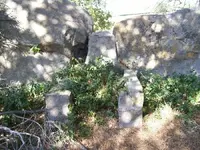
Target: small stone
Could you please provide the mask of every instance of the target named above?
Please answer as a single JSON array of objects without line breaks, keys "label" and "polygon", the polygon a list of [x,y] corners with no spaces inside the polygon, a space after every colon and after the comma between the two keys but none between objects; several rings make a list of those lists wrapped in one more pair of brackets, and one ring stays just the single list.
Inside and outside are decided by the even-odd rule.
[{"label": "small stone", "polygon": [[46,116],[48,121],[57,121],[63,123],[67,122],[67,119],[70,112],[69,107],[68,107],[70,103],[71,99],[71,92],[69,91],[64,91],[62,92],[58,92],[47,94],[45,100],[46,102],[47,116]]}]

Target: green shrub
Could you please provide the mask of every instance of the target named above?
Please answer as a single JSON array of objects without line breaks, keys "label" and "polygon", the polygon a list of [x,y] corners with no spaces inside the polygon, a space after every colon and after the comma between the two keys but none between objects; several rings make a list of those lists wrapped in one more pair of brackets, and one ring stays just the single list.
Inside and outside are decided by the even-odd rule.
[{"label": "green shrub", "polygon": [[[116,117],[117,113],[117,99],[119,90],[123,88],[123,83],[121,78],[122,74],[119,73],[114,69],[112,64],[108,63],[109,64],[103,64],[100,60],[88,65],[74,62],[69,66],[65,69],[62,70],[56,74],[56,79],[59,80],[67,78],[67,85],[61,90],[69,90],[73,93],[74,98],[73,102],[71,106],[72,118],[72,126],[79,136],[84,136],[88,135],[84,132],[80,132],[83,128],[88,130],[89,129],[89,125],[87,122],[90,117],[95,118],[95,123],[101,123],[105,121],[105,117],[108,116],[112,117]],[[76,129],[74,128],[76,124]],[[87,124],[88,127],[86,128]]]},{"label": "green shrub", "polygon": [[[4,111],[17,110],[36,109],[40,108],[44,106],[44,95],[62,82],[63,83],[59,90],[71,90],[73,97],[73,101],[70,107],[71,111],[69,118],[70,121],[68,125],[70,135],[85,136],[89,136],[92,132],[90,123],[88,123],[89,118],[94,118],[94,124],[104,124],[106,120],[106,117],[117,117],[117,102],[118,93],[124,86],[124,80],[121,78],[123,74],[119,73],[113,66],[111,63],[103,63],[100,59],[96,61],[92,64],[87,65],[83,63],[80,63],[73,58],[71,64],[54,74],[52,82],[48,82],[44,83],[33,82],[29,84],[25,84],[5,87],[0,91],[0,109]],[[6,121],[12,120],[12,118],[5,117]]]},{"label": "green shrub", "polygon": [[110,20],[111,16],[110,12],[109,12],[105,10],[104,9],[106,4],[105,1],[93,0],[83,0],[85,1],[77,0],[71,0],[71,1],[76,3],[77,5],[81,6],[86,10],[87,10],[92,17],[94,22],[94,31],[104,30],[109,29],[111,28],[113,24],[112,23]]},{"label": "green shrub", "polygon": [[44,104],[44,95],[50,88],[49,84],[47,83],[39,83],[33,82],[29,84],[9,85],[11,86],[1,87],[0,94],[0,109],[4,111],[17,110],[34,109],[42,107]]},{"label": "green shrub", "polygon": [[142,72],[139,76],[141,82],[144,89],[145,100],[144,101],[144,114],[152,112],[159,107],[164,104],[169,104],[175,109],[176,109],[182,113],[188,115],[192,115],[199,107],[199,103],[198,105],[199,100],[200,88],[200,78],[193,73],[189,75],[177,74],[175,74],[169,77],[164,77],[160,75],[146,72]]},{"label": "green shrub", "polygon": [[112,17],[110,13],[105,11],[100,8],[96,8],[90,7],[88,10],[94,21],[94,31],[98,31],[102,30],[111,29],[112,25],[112,21],[111,23],[110,19]]}]

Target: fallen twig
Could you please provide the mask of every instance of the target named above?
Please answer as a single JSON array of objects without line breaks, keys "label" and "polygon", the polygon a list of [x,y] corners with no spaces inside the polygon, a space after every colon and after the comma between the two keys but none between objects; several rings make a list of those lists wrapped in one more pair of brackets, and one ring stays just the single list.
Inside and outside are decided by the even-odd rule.
[{"label": "fallen twig", "polygon": [[25,142],[22,136],[23,135],[24,135],[36,138],[37,140],[37,147],[38,149],[41,145],[41,141],[40,137],[37,136],[29,133],[24,132],[20,132],[12,130],[10,128],[3,126],[0,125],[0,130],[2,130],[6,132],[10,133],[10,135],[17,136],[19,137],[22,144],[18,150],[22,149],[22,148],[25,144]]}]

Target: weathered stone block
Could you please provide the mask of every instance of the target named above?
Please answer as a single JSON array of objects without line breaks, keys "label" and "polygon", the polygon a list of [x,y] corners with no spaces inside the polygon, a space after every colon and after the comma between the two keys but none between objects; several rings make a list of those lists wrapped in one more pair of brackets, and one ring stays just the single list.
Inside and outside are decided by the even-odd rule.
[{"label": "weathered stone block", "polygon": [[89,35],[93,32],[93,20],[89,13],[81,7],[76,5],[68,0],[30,0],[26,1],[22,0],[7,0],[4,2],[6,6],[6,11],[1,13],[0,18],[8,18],[9,21],[4,21],[0,23],[0,27],[2,26],[1,34],[5,37],[17,40],[20,44],[25,45],[36,45],[40,44],[41,50],[47,52],[58,52],[67,55],[69,50],[72,51],[72,55],[77,55],[73,53],[83,53],[85,58],[87,54],[87,44]]},{"label": "weathered stone block", "polygon": [[37,54],[26,53],[26,51],[12,49],[0,47],[0,54],[1,52],[0,59],[0,74],[3,76],[1,77],[6,79],[6,83],[14,82],[14,83],[18,82],[23,83],[27,83],[33,81],[31,80],[44,81],[48,81],[52,79],[52,76],[55,72],[64,67],[69,63],[70,59],[67,57],[61,54],[55,53],[52,54],[48,53],[35,53]]},{"label": "weathered stone block", "polygon": [[124,91],[120,93],[118,100],[118,106],[119,122],[119,126],[123,128],[124,127],[131,127],[140,128],[142,125],[142,110],[143,106],[144,98],[143,90],[139,80],[138,80],[136,71],[130,70],[125,70],[124,75],[125,78],[127,78],[127,81],[125,85],[127,87],[127,91],[125,93]]},{"label": "weathered stone block", "polygon": [[125,109],[120,109],[119,112],[119,127],[122,128],[127,128],[131,127],[138,128],[142,127],[142,117],[143,119],[142,113],[142,109],[140,108],[132,107],[128,107]]},{"label": "weathered stone block", "polygon": [[[195,70],[197,73],[200,69],[195,67],[193,61],[198,61],[200,53],[199,41],[200,39],[199,24],[200,18],[199,9],[182,9],[175,12],[162,15],[160,14],[143,15],[139,16],[134,16],[131,18],[123,20],[118,23],[116,23],[113,32],[116,38],[118,59],[128,68],[145,69],[150,70],[157,73],[166,75],[170,75],[175,71],[179,70],[179,65],[177,68],[177,61],[180,61],[180,64],[187,64],[180,71],[185,74],[190,70]],[[189,59],[191,63],[187,63]]]},{"label": "weathered stone block", "polygon": [[96,32],[90,35],[89,40],[89,45],[88,54],[86,58],[86,64],[87,64],[92,61],[94,61],[97,57],[101,57],[102,56],[105,61],[111,61],[112,63],[116,63],[117,59],[116,48],[115,42],[115,38],[113,34],[108,31],[99,31],[101,32]]},{"label": "weathered stone block", "polygon": [[68,107],[70,103],[71,99],[71,92],[69,91],[65,91],[63,92],[58,92],[47,94],[45,99],[46,103],[46,107],[47,111],[46,116],[48,121],[56,121],[64,123],[67,122],[67,118],[70,112]]}]

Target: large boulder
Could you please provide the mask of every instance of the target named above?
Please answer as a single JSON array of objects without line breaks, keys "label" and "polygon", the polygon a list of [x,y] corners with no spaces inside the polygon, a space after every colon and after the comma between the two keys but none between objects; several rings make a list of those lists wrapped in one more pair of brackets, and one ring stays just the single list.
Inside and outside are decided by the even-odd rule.
[{"label": "large boulder", "polygon": [[59,1],[53,0],[27,0],[29,1],[21,0],[7,0],[6,3],[7,9],[1,12],[2,14],[0,18],[4,20],[4,22],[1,22],[1,26],[5,27],[1,33],[7,38],[14,39],[21,44],[26,45],[39,45],[42,51],[55,52],[65,53],[65,55],[69,55],[69,51],[71,51],[73,55],[79,55],[79,51],[82,55],[86,55],[87,49],[88,36],[92,33],[93,27],[93,21],[90,15],[82,8],[66,0]]},{"label": "large boulder", "polygon": [[29,82],[33,80],[43,81],[47,81],[52,79],[52,76],[55,72],[64,67],[69,63],[70,59],[64,55],[56,53],[52,53],[52,54],[44,52],[45,53],[38,53],[34,54],[29,52],[26,47],[22,46],[18,46],[13,43],[12,44],[12,41],[5,40],[7,41],[3,41],[3,47],[0,43],[0,79],[3,78],[5,82],[9,84],[10,83],[12,82],[17,83],[15,82],[25,83]]},{"label": "large boulder", "polygon": [[128,68],[135,69],[149,69],[162,74],[170,74],[174,72],[182,73],[186,73],[190,71],[190,70],[194,70],[198,73],[200,73],[200,66],[195,64],[200,63],[199,58],[200,46],[199,42],[200,38],[200,14],[198,10],[182,9],[170,14],[162,15],[144,15],[124,20],[116,24],[113,31],[116,38],[117,44],[117,51],[119,62],[123,64]]}]

